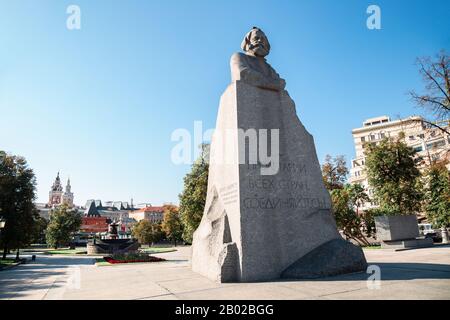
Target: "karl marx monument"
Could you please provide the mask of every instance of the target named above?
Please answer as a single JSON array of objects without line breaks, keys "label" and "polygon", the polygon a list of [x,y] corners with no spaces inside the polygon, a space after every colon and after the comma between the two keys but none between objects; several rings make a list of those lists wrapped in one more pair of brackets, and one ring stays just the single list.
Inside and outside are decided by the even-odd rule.
[{"label": "karl marx monument", "polygon": [[285,82],[265,59],[270,50],[270,44],[263,31],[255,27],[245,36],[241,46],[245,53],[235,53],[231,59],[231,70],[232,82],[221,97],[215,132],[211,144],[208,189],[204,213],[200,224],[194,235],[192,249],[192,269],[217,282],[245,282],[271,280],[281,278],[297,279],[329,276],[366,270],[367,263],[362,250],[340,236],[332,213],[330,196],[324,185],[313,139],[297,117],[294,103],[285,89]]}]

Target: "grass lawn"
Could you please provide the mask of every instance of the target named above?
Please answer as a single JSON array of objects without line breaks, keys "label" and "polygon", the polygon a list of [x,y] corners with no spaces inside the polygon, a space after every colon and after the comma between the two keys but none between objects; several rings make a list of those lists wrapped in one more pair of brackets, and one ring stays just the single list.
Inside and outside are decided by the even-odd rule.
[{"label": "grass lawn", "polygon": [[381,249],[381,245],[374,245],[372,246],[366,246],[361,248],[364,249],[371,249],[369,250],[377,249]]},{"label": "grass lawn", "polygon": [[4,267],[12,265],[16,263],[14,259],[4,259],[6,260],[0,259],[0,269]]},{"label": "grass lawn", "polygon": [[147,248],[141,248],[140,251],[143,252],[151,254],[160,253],[172,252],[177,251],[177,249],[172,247],[151,247]]},{"label": "grass lawn", "polygon": [[108,262],[103,259],[105,258],[96,258],[95,261],[97,266],[111,266],[114,264],[111,264]]},{"label": "grass lawn", "polygon": [[59,255],[67,255],[84,254],[82,253],[86,254],[87,252],[86,248],[70,249],[66,248],[64,249],[56,249],[48,250],[44,251],[48,254]]}]

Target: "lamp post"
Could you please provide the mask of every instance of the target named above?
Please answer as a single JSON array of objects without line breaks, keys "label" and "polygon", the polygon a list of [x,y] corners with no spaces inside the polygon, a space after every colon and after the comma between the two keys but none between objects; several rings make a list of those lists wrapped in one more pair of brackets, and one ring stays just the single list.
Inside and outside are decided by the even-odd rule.
[{"label": "lamp post", "polygon": [[[5,224],[6,222],[2,220],[0,220],[0,236],[1,236],[3,228],[5,227]],[[1,260],[1,256],[0,258]]]},{"label": "lamp post", "polygon": [[[5,225],[6,222],[2,220],[0,220],[0,237],[2,233],[2,230],[4,229]],[[1,255],[0,258],[1,260]]]}]

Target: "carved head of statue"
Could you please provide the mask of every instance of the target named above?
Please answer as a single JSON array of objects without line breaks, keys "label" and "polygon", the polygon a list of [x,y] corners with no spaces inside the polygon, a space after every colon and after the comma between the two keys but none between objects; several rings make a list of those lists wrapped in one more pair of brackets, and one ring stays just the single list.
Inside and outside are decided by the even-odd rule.
[{"label": "carved head of statue", "polygon": [[270,51],[270,44],[264,32],[260,29],[254,26],[251,31],[247,33],[241,45],[242,50],[248,54],[258,57],[264,57],[268,55]]}]

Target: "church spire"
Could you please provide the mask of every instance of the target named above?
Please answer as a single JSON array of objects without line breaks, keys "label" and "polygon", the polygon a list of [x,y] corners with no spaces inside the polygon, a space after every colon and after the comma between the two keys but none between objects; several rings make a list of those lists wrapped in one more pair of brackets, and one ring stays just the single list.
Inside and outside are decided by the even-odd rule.
[{"label": "church spire", "polygon": [[60,179],[60,174],[58,170],[58,173],[52,186],[49,193],[49,199],[48,206],[52,207],[52,206],[56,205],[60,205],[62,201],[63,189]]},{"label": "church spire", "polygon": [[56,178],[54,182],[52,187],[52,191],[61,191],[63,190],[61,185],[60,176],[59,170]]},{"label": "church spire", "polygon": [[71,191],[70,176],[67,181],[66,189],[66,193],[70,193]]},{"label": "church spire", "polygon": [[67,182],[64,195],[63,196],[63,202],[71,207],[73,207],[74,203],[73,204],[74,199],[74,195],[71,190],[70,176],[67,181]]}]

